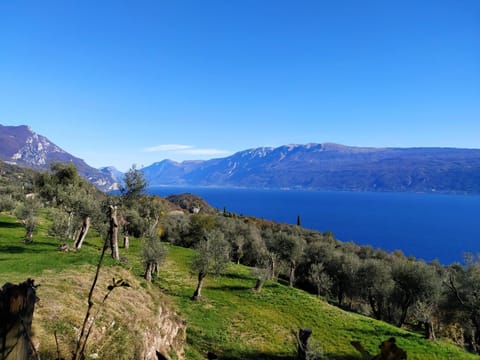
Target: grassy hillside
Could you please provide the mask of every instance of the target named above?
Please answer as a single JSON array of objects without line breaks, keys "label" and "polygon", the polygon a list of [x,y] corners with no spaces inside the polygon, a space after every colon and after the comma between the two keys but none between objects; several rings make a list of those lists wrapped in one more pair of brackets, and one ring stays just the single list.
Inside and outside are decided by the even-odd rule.
[{"label": "grassy hillside", "polygon": [[[291,359],[295,353],[295,333],[301,326],[313,329],[311,341],[319,355],[318,359],[346,360],[361,359],[349,343],[357,339],[372,353],[376,353],[380,342],[392,336],[397,337],[397,343],[408,352],[408,359],[478,359],[478,356],[466,353],[457,347],[444,341],[433,343],[423,340],[420,335],[402,330],[381,322],[340,310],[305,292],[274,282],[268,282],[261,293],[251,292],[255,281],[247,267],[231,264],[226,275],[219,277],[207,277],[203,293],[205,299],[195,302],[190,301],[196,282],[196,276],[189,274],[188,266],[193,250],[169,246],[169,255],[152,285],[145,283],[140,277],[142,270],[139,256],[140,246],[139,241],[133,241],[129,250],[121,249],[121,254],[129,259],[128,263],[119,265],[107,260],[97,296],[102,296],[110,277],[123,278],[133,284],[131,289],[117,289],[108,302],[113,306],[102,311],[88,354],[98,354],[103,359],[137,359],[143,331],[151,326],[158,304],[167,303],[178,311],[187,326],[186,359],[204,359],[208,350],[216,353],[220,359],[268,359],[272,360]],[[98,258],[101,240],[90,236],[81,251],[64,253],[57,252],[59,241],[45,235],[48,223],[44,219],[31,245],[22,244],[23,228],[10,217],[0,214],[0,283],[22,281],[31,276],[40,284],[37,294],[40,299],[34,317],[36,341],[40,343],[41,352],[44,358],[53,358],[55,351],[53,332],[58,331],[63,356],[67,358],[86,307],[86,296],[93,274],[93,266]]]},{"label": "grassy hillside", "polygon": [[360,358],[350,344],[351,340],[359,340],[370,353],[377,353],[379,343],[392,336],[397,337],[397,343],[408,352],[408,359],[477,359],[478,357],[461,351],[455,346],[443,341],[432,343],[422,339],[420,335],[405,331],[379,321],[340,310],[315,297],[297,289],[273,282],[267,283],[263,291],[259,294],[252,291],[254,280],[251,276],[248,268],[232,264],[225,276],[207,279],[203,293],[205,297],[203,301],[193,303],[189,298],[192,294],[196,279],[189,275],[186,265],[191,254],[190,250],[171,247],[169,259],[156,282],[175,301],[188,325],[187,336],[190,347],[190,359],[203,359],[202,355],[211,350],[219,355],[221,359],[291,359],[295,352],[295,339],[293,333],[302,327],[310,327],[313,331],[311,341],[323,359],[356,359]]}]

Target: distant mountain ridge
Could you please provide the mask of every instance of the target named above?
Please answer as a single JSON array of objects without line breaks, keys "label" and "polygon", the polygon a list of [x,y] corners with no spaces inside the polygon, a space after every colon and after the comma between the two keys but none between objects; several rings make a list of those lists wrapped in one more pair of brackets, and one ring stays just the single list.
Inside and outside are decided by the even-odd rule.
[{"label": "distant mountain ridge", "polygon": [[438,148],[388,148],[354,147],[330,143],[319,144],[313,143],[304,145],[288,145],[277,147],[261,147],[238,152],[229,157],[202,161],[190,161],[178,162],[167,160],[155,163],[142,169],[148,182],[152,186],[168,185],[173,186],[206,186],[320,190],[365,191],[433,192],[452,193],[480,193],[480,149]]},{"label": "distant mountain ridge", "polygon": [[12,164],[40,170],[44,170],[49,169],[50,164],[54,162],[71,162],[77,166],[80,175],[103,190],[114,190],[118,185],[116,180],[109,172],[103,172],[88,165],[85,161],[74,156],[68,153],[47,139],[47,138],[32,131],[30,127],[24,125],[20,126],[6,126],[0,125],[0,160]]}]

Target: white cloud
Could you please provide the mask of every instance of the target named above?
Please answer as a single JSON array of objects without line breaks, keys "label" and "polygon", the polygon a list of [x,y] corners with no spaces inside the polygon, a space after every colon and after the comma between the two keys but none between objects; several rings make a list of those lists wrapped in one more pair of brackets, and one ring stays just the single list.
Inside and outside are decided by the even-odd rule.
[{"label": "white cloud", "polygon": [[205,156],[217,156],[228,155],[232,153],[230,151],[208,148],[196,148],[192,145],[172,144],[162,144],[154,146],[145,148],[144,151],[147,152],[155,152],[170,153],[180,155]]},{"label": "white cloud", "polygon": [[173,144],[162,144],[160,145],[145,148],[144,151],[149,152],[173,152],[184,151],[188,149],[192,149],[194,147],[189,145]]}]

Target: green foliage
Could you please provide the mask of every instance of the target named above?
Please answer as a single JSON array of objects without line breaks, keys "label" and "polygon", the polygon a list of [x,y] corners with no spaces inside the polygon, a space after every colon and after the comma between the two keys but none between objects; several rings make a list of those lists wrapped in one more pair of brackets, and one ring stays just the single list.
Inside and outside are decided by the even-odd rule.
[{"label": "green foliage", "polygon": [[191,264],[191,268],[194,273],[212,274],[216,275],[220,274],[225,270],[230,259],[230,247],[229,242],[225,241],[223,233],[217,230],[213,230],[205,234],[203,239],[196,245],[196,253]]},{"label": "green foliage", "polygon": [[122,195],[127,203],[132,201],[144,194],[146,188],[148,184],[145,179],[143,172],[137,168],[134,163],[131,168],[125,173],[124,183],[120,190]]},{"label": "green foliage", "polygon": [[309,273],[309,279],[315,286],[318,296],[324,296],[328,294],[332,286],[332,281],[329,275],[325,271],[324,267],[322,263],[317,263],[311,265]]},{"label": "green foliage", "polygon": [[0,197],[0,212],[10,212],[14,210],[16,208],[17,204],[15,200],[11,194],[1,194]]}]

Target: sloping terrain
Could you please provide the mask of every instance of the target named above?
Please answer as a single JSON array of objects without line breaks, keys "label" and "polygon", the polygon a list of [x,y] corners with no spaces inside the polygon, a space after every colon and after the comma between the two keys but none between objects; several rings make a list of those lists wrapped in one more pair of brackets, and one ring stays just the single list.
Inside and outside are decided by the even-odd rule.
[{"label": "sloping terrain", "polygon": [[[261,293],[251,291],[255,281],[248,267],[231,264],[226,274],[216,277],[207,277],[202,300],[195,302],[190,301],[197,279],[189,272],[189,264],[194,250],[170,246],[167,260],[161,267],[159,275],[151,285],[141,279],[143,268],[140,259],[140,241],[131,239],[131,249],[120,249],[122,256],[129,260],[119,264],[107,259],[97,291],[97,303],[104,294],[111,277],[121,278],[129,282],[133,287],[115,289],[98,317],[87,353],[93,358],[112,359],[140,358],[153,341],[148,339],[154,333],[162,334],[167,329],[186,327],[185,358],[190,359],[205,359],[207,352],[213,352],[221,359],[264,359],[269,360],[292,359],[296,350],[295,333],[300,328],[307,327],[313,330],[311,343],[319,359],[347,360],[361,358],[349,343],[357,339],[372,353],[377,353],[379,343],[394,335],[399,345],[407,351],[409,359],[479,359],[446,341],[431,342],[424,340],[421,336],[369,318],[343,311],[310,294],[272,281],[267,283]],[[40,299],[34,315],[35,341],[43,358],[54,358],[56,354],[54,333],[59,334],[61,355],[68,357],[86,309],[86,298],[101,247],[101,239],[94,236],[88,237],[80,252],[58,252],[59,240],[45,235],[48,222],[44,217],[31,245],[22,243],[24,229],[10,216],[0,214],[0,283],[22,281],[31,276],[40,284],[37,294]],[[172,358],[182,358],[182,330],[178,330],[173,337],[173,345],[168,346],[166,338],[160,340]],[[167,319],[168,326],[160,325]]]}]

